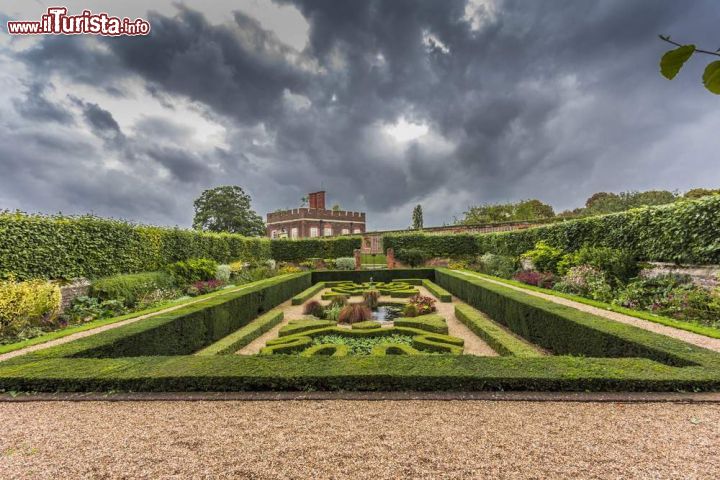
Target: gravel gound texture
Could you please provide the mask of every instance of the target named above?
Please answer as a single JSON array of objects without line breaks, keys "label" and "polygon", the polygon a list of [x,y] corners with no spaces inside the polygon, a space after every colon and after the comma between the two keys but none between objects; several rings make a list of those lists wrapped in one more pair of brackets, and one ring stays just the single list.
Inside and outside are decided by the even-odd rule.
[{"label": "gravel gound texture", "polygon": [[0,470],[2,479],[141,478],[153,479],[176,478],[362,478],[366,479],[427,478],[720,478],[718,450],[720,443],[720,405],[459,401],[363,401],[199,402],[64,402],[0,403]]}]

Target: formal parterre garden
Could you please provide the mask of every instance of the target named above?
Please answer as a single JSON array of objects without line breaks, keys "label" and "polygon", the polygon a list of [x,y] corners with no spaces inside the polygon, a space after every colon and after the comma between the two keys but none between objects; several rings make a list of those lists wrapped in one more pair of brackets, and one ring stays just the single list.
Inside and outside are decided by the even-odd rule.
[{"label": "formal parterre garden", "polygon": [[[49,217],[7,213],[0,216],[0,354],[146,313],[160,312],[147,318],[66,343],[0,361],[0,389],[7,391],[390,390],[632,390],[639,391],[716,390],[720,387],[720,355],[685,342],[569,308],[509,287],[521,285],[713,337],[719,337],[720,294],[715,286],[700,286],[679,275],[643,277],[644,261],[720,264],[720,196],[705,199],[559,223],[521,231],[479,235],[426,235],[419,233],[384,236],[383,241],[407,267],[421,267],[427,259],[449,258],[449,268],[409,268],[355,271],[352,253],[361,244],[358,237],[299,240],[272,240],[141,226],[90,217]],[[498,355],[474,356],[466,351],[466,337],[450,334],[448,315],[439,313],[441,304],[450,305],[454,317]],[[89,279],[89,289],[61,311],[59,290],[79,276]],[[302,318],[285,319],[288,304],[303,309]],[[263,344],[252,354],[237,353],[260,340]]]}]

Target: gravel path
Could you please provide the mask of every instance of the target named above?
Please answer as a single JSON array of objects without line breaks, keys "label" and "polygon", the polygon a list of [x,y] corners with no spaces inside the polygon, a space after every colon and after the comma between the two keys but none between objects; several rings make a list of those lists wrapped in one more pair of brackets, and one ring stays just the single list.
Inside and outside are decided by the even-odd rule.
[{"label": "gravel path", "polygon": [[720,339],[712,338],[641,319],[615,312],[606,310],[588,305],[564,298],[511,285],[484,277],[480,277],[468,272],[456,271],[456,272],[464,275],[477,277],[487,282],[496,284],[534,296],[538,297],[583,311],[612,320],[631,325],[650,331],[675,338],[697,346],[720,352]]},{"label": "gravel path", "polygon": [[52,402],[0,404],[3,433],[0,437],[0,470],[4,479],[93,478],[151,479],[226,478],[279,479],[314,478],[525,478],[582,479],[597,478],[710,479],[720,477],[717,447],[720,443],[720,405],[449,401],[307,401],[259,402]]}]

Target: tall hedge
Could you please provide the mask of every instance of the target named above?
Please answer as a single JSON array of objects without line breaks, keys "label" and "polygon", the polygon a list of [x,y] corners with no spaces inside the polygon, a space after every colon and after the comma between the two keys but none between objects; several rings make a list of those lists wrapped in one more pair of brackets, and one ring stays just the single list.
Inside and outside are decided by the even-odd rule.
[{"label": "tall hedge", "polygon": [[298,262],[306,260],[309,258],[328,258],[351,257],[354,255],[354,250],[361,247],[361,238],[356,236],[340,236],[342,237],[323,238],[301,239],[294,240],[288,239],[279,239],[271,241],[271,254],[272,258],[278,261]]},{"label": "tall hedge", "polygon": [[573,220],[522,230],[501,233],[445,235],[412,234],[386,235],[383,239],[385,249],[393,247],[396,251],[406,248],[421,248],[434,257],[449,257],[480,254],[488,252],[504,255],[517,256],[530,249],[541,240],[568,251],[576,250],[584,245],[603,246],[633,250],[642,260],[684,263],[720,263],[720,194],[693,201],[681,201],[668,205],[635,209],[619,213]]},{"label": "tall hedge", "polygon": [[13,274],[18,279],[36,278],[52,278],[97,277],[115,274],[157,270],[172,262],[195,257],[207,257],[223,263],[237,260],[250,261],[261,261],[270,258],[270,240],[263,238],[251,238],[230,234],[203,233],[190,230],[137,225],[122,221],[88,216],[73,217],[59,216],[27,215],[20,213],[0,213],[0,278]]}]

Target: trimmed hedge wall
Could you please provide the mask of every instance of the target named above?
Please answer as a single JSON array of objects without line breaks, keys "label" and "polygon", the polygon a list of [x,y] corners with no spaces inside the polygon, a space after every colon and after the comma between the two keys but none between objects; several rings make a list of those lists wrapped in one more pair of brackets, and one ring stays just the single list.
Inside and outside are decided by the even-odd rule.
[{"label": "trimmed hedge wall", "polygon": [[91,358],[109,358],[144,356],[179,355],[191,354],[227,336],[307,287],[310,281],[310,273],[298,273],[263,280],[241,289],[140,321],[59,346],[40,351],[36,354],[42,357],[53,356]]},{"label": "trimmed hedge wall", "polygon": [[251,238],[230,234],[201,233],[197,231],[137,225],[121,221],[88,216],[75,217],[32,215],[17,213],[0,213],[0,278],[12,273],[17,279],[40,278],[50,278],[101,277],[124,273],[154,271],[176,261],[199,257],[211,258],[222,263],[239,260],[246,261],[263,261],[271,257],[270,240],[265,238]]},{"label": "trimmed hedge wall", "polygon": [[447,269],[437,269],[436,282],[472,306],[484,312],[491,318],[527,340],[548,350],[557,355],[576,355],[592,357],[643,357],[667,364],[681,367],[701,364],[703,357],[700,352],[708,352],[675,339],[600,317],[552,302],[472,276]]},{"label": "trimmed hedge wall", "polygon": [[340,281],[360,283],[369,282],[372,276],[374,282],[390,282],[402,278],[406,278],[427,279],[434,280],[435,276],[435,270],[431,268],[425,268],[423,269],[409,269],[375,270],[345,271],[312,271],[312,277],[313,283],[333,281]]},{"label": "trimmed hedge wall", "polygon": [[271,257],[277,261],[298,262],[306,260],[310,258],[328,258],[351,257],[354,255],[354,250],[361,248],[361,238],[354,236],[341,236],[326,239],[318,238],[290,240],[292,239],[278,239],[270,241],[271,249]]},{"label": "trimmed hedge wall", "polygon": [[450,293],[433,282],[427,279],[422,281],[422,285],[434,296],[439,300],[444,303],[448,303],[452,301],[452,297]]},{"label": "trimmed hedge wall", "polygon": [[516,231],[487,234],[447,234],[443,235],[415,234],[387,235],[383,237],[384,248],[405,249],[418,247],[434,257],[451,257],[482,254],[487,252],[510,256],[517,256],[534,247],[535,243],[541,240],[568,251],[574,251],[586,244],[626,249],[635,252],[641,260],[686,263],[720,263],[720,194],[692,201],[686,200],[667,205],[634,209],[619,213],[573,220]]},{"label": "trimmed hedge wall", "polygon": [[283,321],[284,317],[282,310],[276,309],[262,315],[248,324],[231,334],[225,337],[196,353],[198,355],[206,355],[233,354],[245,346]]},{"label": "trimmed hedge wall", "polygon": [[535,347],[528,343],[515,337],[487,318],[481,313],[468,305],[455,305],[455,311],[456,317],[472,331],[481,338],[494,350],[501,356],[537,357],[542,355]]}]

